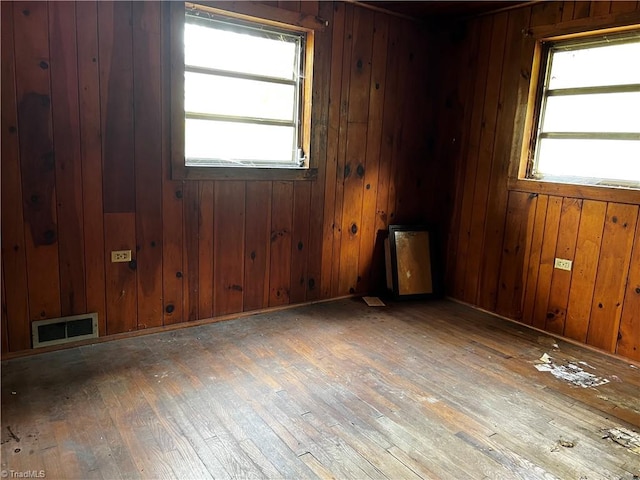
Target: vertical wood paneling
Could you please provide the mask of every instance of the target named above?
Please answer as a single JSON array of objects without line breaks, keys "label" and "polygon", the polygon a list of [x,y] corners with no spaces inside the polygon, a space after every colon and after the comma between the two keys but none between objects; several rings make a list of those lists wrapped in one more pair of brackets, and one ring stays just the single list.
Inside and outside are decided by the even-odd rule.
[{"label": "vertical wood paneling", "polygon": [[389,23],[388,18],[381,14],[375,14],[374,21],[371,74],[369,89],[369,100],[365,163],[364,187],[362,201],[362,216],[359,229],[360,237],[358,267],[359,291],[366,292],[378,286],[374,283],[372,286],[372,265],[374,261],[374,248],[376,237],[376,216],[377,187],[380,176],[382,130],[386,84],[387,49],[388,45]]},{"label": "vertical wood paneling", "polygon": [[574,5],[573,19],[579,19],[589,17],[591,8],[591,2],[589,1],[575,0]]},{"label": "vertical wood paneling", "polygon": [[0,16],[2,36],[1,49],[1,75],[0,82],[2,103],[1,118],[1,156],[2,162],[0,175],[2,212],[1,218],[2,236],[2,270],[5,280],[10,279],[4,286],[7,329],[6,339],[10,335],[9,350],[22,350],[30,347],[30,323],[25,244],[25,232],[23,218],[23,202],[21,177],[15,78],[13,4],[4,1],[0,5],[1,12]]},{"label": "vertical wood paneling", "polygon": [[[512,130],[518,97],[514,93],[514,89],[519,89],[519,82],[529,82],[519,74],[521,70],[520,60],[523,56],[529,57],[535,43],[528,37],[523,36],[522,28],[529,21],[529,9],[517,9],[509,13],[505,51],[496,124],[496,134],[494,142],[488,194],[489,200],[487,205],[481,268],[481,288],[478,304],[484,308],[493,310],[496,304],[502,240],[505,233],[505,221],[508,194],[506,182],[512,151],[511,144]],[[518,83],[511,82],[511,78],[518,78]]]},{"label": "vertical wood paneling", "polygon": [[291,251],[290,303],[299,303],[305,300],[307,285],[307,261],[309,246],[310,212],[311,194],[311,184],[307,182],[295,182],[294,186],[293,201],[293,217]]},{"label": "vertical wood paneling", "polygon": [[343,48],[341,70],[341,84],[339,96],[339,126],[337,138],[337,156],[334,182],[335,186],[335,199],[333,215],[333,239],[330,292],[330,296],[337,296],[339,291],[340,269],[340,248],[342,233],[342,223],[344,192],[344,181],[346,170],[346,158],[348,131],[349,91],[350,71],[353,37],[353,26],[354,6],[347,4],[345,8],[345,31],[343,41]]},{"label": "vertical wood paneling", "polygon": [[600,202],[584,200],[576,242],[576,252],[574,260],[564,333],[568,337],[582,342],[586,342],[594,288],[598,272],[598,261],[607,206],[605,202]]},{"label": "vertical wood paneling", "polygon": [[162,300],[162,242],[163,238],[162,209],[162,190],[161,169],[157,167],[162,158],[161,82],[162,78],[161,63],[161,4],[154,2],[134,2],[132,14],[133,20],[133,80],[134,114],[135,202],[136,219],[138,302],[138,327],[145,328],[163,325]]},{"label": "vertical wood paneling", "polygon": [[215,183],[212,181],[199,181],[199,195],[198,202],[199,208],[198,231],[198,318],[201,319],[213,317],[214,277],[214,268],[216,268],[214,257],[214,230],[217,234],[217,229],[214,228],[214,214],[217,221],[217,212],[214,213],[214,197]]},{"label": "vertical wood paneling", "polygon": [[[565,325],[572,273],[569,271],[553,268],[545,329],[555,333],[562,334]],[[554,259],[559,258],[573,261],[575,257],[576,241],[576,234],[580,222],[582,199],[564,198],[563,200]]]},{"label": "vertical wood paneling", "polygon": [[492,31],[491,51],[488,63],[493,67],[489,69],[484,95],[484,102],[482,118],[482,129],[479,143],[478,166],[476,173],[476,182],[474,192],[472,214],[470,228],[470,241],[467,252],[466,280],[464,290],[464,300],[476,303],[478,296],[478,289],[482,273],[481,270],[483,254],[484,225],[488,199],[495,131],[498,108],[497,101],[499,96],[501,81],[502,61],[504,52],[505,38],[508,17],[505,13],[495,16]]},{"label": "vertical wood paneling", "polygon": [[[454,92],[459,102],[456,108],[459,112],[457,125],[446,127],[459,140],[455,142],[455,151],[443,137],[439,136],[440,141],[436,143],[436,155],[441,155],[441,152],[448,150],[452,152],[449,158],[454,168],[453,183],[451,187],[453,192],[452,198],[454,206],[448,231],[445,276],[445,282],[447,286],[454,285],[458,262],[465,259],[457,257],[460,227],[462,218],[461,209],[456,207],[462,204],[462,200],[465,193],[463,186],[467,181],[465,168],[462,162],[469,144],[468,140],[470,131],[472,109],[468,105],[472,100],[472,93],[476,79],[470,75],[461,76],[450,69],[445,69],[442,76],[432,79],[432,88],[436,91],[441,90],[443,84],[457,84]],[[460,52],[461,65],[474,72],[477,68],[478,62],[479,42],[468,40],[476,38],[479,22],[474,22],[469,25],[464,25],[464,40],[461,46],[454,47],[456,52]],[[445,41],[441,33],[432,46],[441,52]],[[447,102],[446,97],[444,107],[446,112]],[[441,112],[443,107],[441,100],[440,105]]]},{"label": "vertical wood paneling", "polygon": [[4,353],[9,351],[8,323],[6,303],[5,278],[4,271],[2,268],[1,273],[0,283],[1,282],[0,288],[1,292],[1,310],[0,315],[1,325],[1,329],[0,333],[1,337],[1,348]]},{"label": "vertical wood paneling", "polygon": [[374,246],[371,277],[371,283],[377,290],[385,281],[383,239],[384,233],[390,222],[388,211],[389,197],[389,181],[391,174],[391,160],[394,143],[394,134],[396,113],[394,107],[397,103],[399,79],[399,63],[400,57],[399,52],[400,22],[394,19],[389,21],[389,31],[387,43],[386,81],[383,85],[384,89],[384,101],[382,118],[381,133],[380,157],[378,165],[378,175],[377,184],[373,185],[375,196]]},{"label": "vertical wood paneling", "polygon": [[341,3],[334,3],[334,19],[332,41],[331,74],[329,85],[329,102],[327,134],[326,169],[325,178],[325,203],[323,213],[323,240],[320,288],[320,297],[325,298],[330,297],[331,293],[332,270],[333,266],[333,241],[335,225],[334,214],[335,210],[338,149],[339,127],[340,123],[342,66],[344,53],[344,45],[343,38],[345,30],[345,5]]},{"label": "vertical wood paneling", "polygon": [[106,272],[107,283],[106,288],[106,306],[108,319],[107,328],[107,335],[131,331],[137,329],[137,321],[135,313],[137,309],[137,296],[136,273],[133,262],[115,263],[110,261],[110,252],[114,250],[131,250],[135,260],[135,213],[106,213],[105,218],[105,256],[107,257]]},{"label": "vertical wood paneling", "polygon": [[632,1],[616,0],[611,2],[610,9],[610,13],[618,13],[631,12],[635,10],[637,6],[637,1]]},{"label": "vertical wood paneling", "polygon": [[[328,27],[315,33],[311,155],[318,161],[318,178],[308,182],[216,182],[173,181],[170,173],[171,129],[180,127],[180,121],[171,118],[172,95],[170,49],[171,23],[167,4],[126,2],[39,4],[15,6],[22,19],[3,15],[3,79],[13,77],[13,43],[4,41],[15,25],[20,59],[16,73],[18,93],[37,92],[43,102],[27,104],[24,130],[3,131],[3,184],[15,183],[2,194],[24,196],[26,224],[21,224],[22,211],[8,211],[3,201],[3,227],[19,235],[3,235],[4,278],[13,269],[7,290],[7,325],[14,350],[29,348],[28,306],[34,319],[60,315],[60,285],[66,303],[64,312],[99,311],[101,335],[338,295],[351,291],[364,292],[380,284],[382,256],[377,236],[398,213],[407,221],[440,211],[438,194],[426,185],[425,173],[446,177],[448,167],[437,165],[425,150],[433,120],[422,112],[430,111],[431,91],[425,87],[430,72],[426,30],[405,21],[348,4],[328,2],[285,2],[279,7],[328,19]],[[12,82],[3,82],[3,125],[21,110],[11,102]],[[110,253],[115,248],[132,249],[135,263],[128,265],[110,263]],[[22,156],[10,137],[19,133],[26,148]],[[61,214],[60,234],[66,239],[57,243],[57,213]],[[49,68],[49,48],[60,61]],[[36,163],[42,159],[49,160],[49,171]],[[69,302],[85,301],[87,306],[70,306]],[[36,241],[24,245],[24,233]]]},{"label": "vertical wood paneling", "polygon": [[400,173],[402,169],[402,160],[404,155],[409,155],[413,153],[406,150],[408,139],[404,137],[406,129],[411,127],[403,123],[407,106],[407,102],[411,103],[406,87],[407,80],[410,75],[410,62],[412,43],[408,26],[397,19],[399,31],[397,38],[398,72],[398,92],[395,105],[391,108],[393,112],[392,143],[388,183],[388,189],[387,204],[384,208],[387,213],[388,224],[398,223],[399,219],[396,216],[396,208],[398,204],[397,192],[402,190],[400,183]]},{"label": "vertical wood paneling", "polygon": [[346,149],[346,163],[344,169],[344,179],[343,183],[344,193],[340,242],[338,246],[339,267],[337,295],[344,295],[356,292],[357,285],[360,232],[360,225],[362,202],[362,192],[365,167],[366,132],[367,124],[359,123],[350,123]]},{"label": "vertical wood paneling", "polygon": [[588,344],[610,351],[614,351],[617,341],[625,290],[629,269],[631,253],[638,214],[638,206],[609,203],[606,215],[598,265],[598,274],[595,284],[591,315],[587,337]]},{"label": "vertical wood paneling", "polygon": [[556,249],[559,228],[559,224],[562,210],[562,198],[558,197],[550,197],[548,203],[541,249],[540,260],[536,289],[532,323],[535,327],[543,329],[546,323],[548,305],[554,268],[554,257]]},{"label": "vertical wood paneling", "polygon": [[[244,231],[245,223],[244,217],[245,207],[245,182],[239,181],[216,182],[215,193],[214,232],[214,295],[213,316],[241,312],[243,308],[244,241],[245,235]],[[287,235],[290,240],[291,227],[288,228]],[[286,256],[290,258],[290,252],[286,251]],[[288,285],[288,279],[284,285]]]},{"label": "vertical wood paneling", "polygon": [[553,24],[557,23],[562,19],[563,2],[552,1],[550,2],[541,2],[532,6],[530,26],[535,26]]},{"label": "vertical wood paneling", "polygon": [[48,4],[41,2],[13,3],[14,25],[15,69],[17,96],[18,127],[23,206],[30,314],[32,320],[59,316],[61,312],[56,195],[55,188],[55,153],[53,148],[51,106],[48,12]]},{"label": "vertical wood paneling", "polygon": [[456,269],[453,290],[458,298],[471,298],[466,294],[467,280],[467,268],[469,260],[469,247],[471,240],[471,230],[473,215],[473,203],[475,194],[476,176],[478,165],[482,121],[481,120],[485,98],[484,94],[488,75],[491,34],[493,21],[491,17],[485,17],[477,23],[481,23],[478,28],[480,39],[477,68],[475,78],[475,84],[472,90],[472,98],[467,101],[472,112],[467,140],[467,144],[464,149],[466,155],[463,155],[461,169],[465,170],[460,209],[460,218],[456,256]]},{"label": "vertical wood paneling", "polygon": [[[321,284],[323,261],[325,223],[324,208],[329,199],[325,193],[326,178],[329,173],[328,158],[329,105],[330,101],[329,87],[331,79],[331,61],[333,53],[333,45],[332,32],[328,29],[315,34],[313,99],[312,124],[312,141],[311,150],[318,160],[318,175],[317,180],[311,184],[311,203],[309,217],[309,245],[307,255],[307,281],[306,300],[316,300],[322,296]],[[333,25],[333,2],[320,2],[317,6],[319,16]],[[303,11],[314,6],[316,2],[310,1],[300,5]]]},{"label": "vertical wood paneling", "polygon": [[51,61],[51,94],[56,100],[52,105],[53,129],[53,137],[55,148],[55,174],[57,207],[61,298],[61,314],[66,316],[86,312],[85,273],[84,261],[83,194],[80,141],[78,75],[78,52],[76,44],[76,4],[69,2],[57,2],[49,5],[49,37]]},{"label": "vertical wood paneling", "polygon": [[620,325],[619,334],[616,351],[619,354],[635,360],[640,360],[640,221],[638,221],[635,234],[635,244],[630,264],[629,274],[624,299],[624,303]]},{"label": "vertical wood paneling", "polygon": [[545,222],[548,208],[549,196],[539,194],[532,229],[529,234],[531,238],[531,245],[529,249],[529,256],[525,258],[526,266],[526,275],[522,312],[522,321],[528,324],[532,324],[536,302],[536,296],[540,262],[542,251],[543,240],[545,232]]},{"label": "vertical wood paneling", "polygon": [[[171,181],[169,167],[171,121],[167,22],[162,5],[124,2],[53,5],[42,3],[15,4],[8,17],[2,5],[2,123],[3,269],[9,349],[29,348],[29,319],[56,317],[73,302],[86,297],[86,310],[101,312],[101,334],[176,322],[373,289],[384,283],[379,234],[389,223],[427,221],[451,225],[449,288],[451,294],[541,327],[553,329],[611,350],[619,332],[618,353],[633,352],[637,326],[633,301],[637,239],[604,226],[604,202],[585,201],[580,216],[561,212],[573,199],[506,191],[508,161],[519,154],[521,118],[530,69],[532,39],[521,33],[531,26],[548,25],[597,14],[604,6],[586,2],[548,2],[472,20],[462,27],[424,30],[411,22],[338,2],[285,2],[280,7],[330,19],[329,26],[316,34],[311,153],[319,161],[318,179],[308,182],[210,182],[203,192],[198,181]],[[609,294],[616,285],[622,285],[615,313],[597,311],[596,297]],[[554,256],[570,256],[573,248],[574,269],[565,280],[552,266]],[[132,249],[138,266],[110,263],[111,249]],[[629,280],[624,292],[627,271],[604,283],[605,271],[627,257]],[[69,33],[58,20],[65,9],[75,9]],[[607,12],[631,11],[632,4],[610,2]],[[450,215],[454,167],[457,171],[456,210]],[[547,313],[566,309],[566,321],[547,318]],[[78,226],[79,249],[65,239]],[[13,197],[22,198],[24,210],[8,208]],[[624,211],[625,205],[611,203],[607,208]]]},{"label": "vertical wood paneling", "polygon": [[133,37],[132,20],[132,3],[103,1],[98,3],[99,17],[99,42],[101,107],[102,119],[104,208],[106,213],[135,212],[134,125],[133,59],[132,46]]},{"label": "vertical wood paneling", "polygon": [[76,4],[76,28],[78,56],[78,85],[80,108],[80,144],[82,169],[83,219],[87,312],[98,312],[100,336],[106,334],[105,262],[102,178],[102,160],[101,129],[98,50],[97,13],[97,2],[88,1]]},{"label": "vertical wood paneling", "polygon": [[269,282],[271,215],[272,182],[247,182],[246,190],[245,241],[243,307],[245,311],[258,309],[267,307],[269,303]]},{"label": "vertical wood paneling", "polygon": [[591,1],[591,5],[590,16],[601,16],[606,15],[610,12],[611,4],[617,2],[603,1],[601,0]]},{"label": "vertical wood paneling", "polygon": [[183,306],[183,288],[185,284],[183,270],[183,181],[171,181],[170,170],[171,143],[170,139],[171,125],[170,121],[171,101],[170,85],[171,71],[171,64],[166,54],[170,49],[169,12],[171,3],[164,2],[162,12],[162,19],[161,38],[164,55],[161,60],[162,69],[161,100],[162,132],[161,154],[162,172],[162,269],[163,321],[164,325],[179,323],[185,320]]},{"label": "vertical wood paneling", "polygon": [[348,69],[350,77],[349,82],[347,123],[348,133],[344,170],[343,189],[342,222],[340,244],[340,258],[338,296],[358,291],[358,265],[360,241],[361,237],[362,198],[366,168],[366,139],[370,89],[373,37],[373,12],[362,9],[354,9],[351,49],[351,63]]},{"label": "vertical wood paneling", "polygon": [[[634,232],[638,205],[617,203],[614,193],[609,203],[582,198],[582,191],[576,188],[558,189],[555,196],[538,195],[534,211],[514,208],[518,192],[507,190],[508,166],[519,159],[523,138],[522,132],[533,57],[533,39],[526,34],[527,28],[556,25],[581,19],[588,30],[588,17],[596,18],[602,24],[611,13],[636,11],[639,5],[626,2],[540,2],[529,7],[508,12],[508,28],[495,31],[502,13],[471,20],[464,26],[478,46],[478,62],[441,62],[460,76],[469,75],[475,79],[476,89],[471,93],[460,80],[456,88],[464,98],[465,134],[458,165],[456,207],[450,232],[448,290],[455,297],[517,319],[520,305],[523,322],[611,351],[630,356],[637,346],[637,325],[623,314],[625,308],[634,313],[633,262],[630,258],[639,241]],[[555,269],[553,264],[556,257],[573,260],[573,270],[569,272]],[[444,139],[455,134],[455,127],[443,121],[437,135]],[[454,52],[465,52],[453,39],[445,48],[444,59]],[[497,300],[495,304],[495,270],[501,264]],[[630,347],[620,347],[624,336],[632,338]],[[523,255],[514,255],[514,245],[526,248]],[[486,31],[488,22],[494,24],[490,34]],[[499,55],[505,44],[504,59]],[[619,219],[617,224],[612,221],[613,215]],[[497,110],[497,120],[491,116]],[[510,201],[505,210],[505,198]]]},{"label": "vertical wood paneling", "polygon": [[575,7],[575,1],[565,1],[563,4],[561,21],[563,22],[572,20],[574,15]]},{"label": "vertical wood paneling", "polygon": [[183,187],[183,209],[184,247],[182,252],[183,260],[183,308],[185,321],[190,321],[198,319],[199,289],[199,227],[200,221],[199,186],[197,182],[191,181],[186,181]]},{"label": "vertical wood paneling", "polygon": [[521,318],[521,300],[523,288],[522,282],[523,278],[522,271],[524,266],[525,246],[527,239],[527,228],[529,224],[529,219],[534,217],[536,209],[537,197],[523,192],[511,192],[507,209],[504,241],[502,248],[503,252],[500,273],[496,310],[500,314],[514,318]]},{"label": "vertical wood paneling", "polygon": [[269,306],[285,305],[289,303],[290,293],[289,289],[291,276],[291,238],[293,206],[293,184],[289,182],[273,182],[271,210],[270,255],[270,270],[269,279],[270,287]]}]

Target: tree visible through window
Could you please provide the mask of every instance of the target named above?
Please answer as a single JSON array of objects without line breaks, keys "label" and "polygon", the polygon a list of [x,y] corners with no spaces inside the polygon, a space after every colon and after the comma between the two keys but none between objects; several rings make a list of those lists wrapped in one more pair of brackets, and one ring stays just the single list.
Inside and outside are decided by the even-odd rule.
[{"label": "tree visible through window", "polygon": [[640,31],[542,43],[543,66],[543,82],[538,101],[538,112],[533,153],[527,171],[528,178],[567,183],[591,184],[640,187]]},{"label": "tree visible through window", "polygon": [[306,33],[238,19],[215,16],[195,10],[187,10],[184,28],[184,107],[185,115],[184,132],[185,166],[211,167],[307,168],[308,164],[303,147],[303,120],[305,69],[305,47]]}]

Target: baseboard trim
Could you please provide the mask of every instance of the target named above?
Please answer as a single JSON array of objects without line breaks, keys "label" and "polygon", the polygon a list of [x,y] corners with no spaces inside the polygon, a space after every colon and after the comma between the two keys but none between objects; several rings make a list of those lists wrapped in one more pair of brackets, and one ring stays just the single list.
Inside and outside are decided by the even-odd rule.
[{"label": "baseboard trim", "polygon": [[13,352],[2,353],[1,361],[3,361],[78,347],[152,334],[176,330],[215,323],[223,321],[228,321],[268,313],[272,313],[310,305],[323,303],[361,296],[361,294],[351,294],[343,296],[335,297],[324,299],[267,308],[218,316],[210,318],[184,322],[158,327],[145,328],[133,331],[104,336],[81,341]]},{"label": "baseboard trim", "polygon": [[471,308],[489,315],[509,322],[517,325],[557,339],[575,346],[582,347],[586,349],[633,365],[636,367],[640,368],[640,362],[605,350],[567,337],[538,328],[490,311],[478,306],[449,296],[445,296],[446,299],[451,301]]}]

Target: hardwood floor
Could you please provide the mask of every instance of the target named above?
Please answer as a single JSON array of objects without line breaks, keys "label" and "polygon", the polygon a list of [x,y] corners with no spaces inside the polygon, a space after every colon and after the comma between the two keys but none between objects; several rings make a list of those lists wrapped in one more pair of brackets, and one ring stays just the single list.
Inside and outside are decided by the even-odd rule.
[{"label": "hardwood floor", "polygon": [[[2,469],[15,478],[19,472],[43,472],[47,478],[181,478],[500,479],[633,479],[640,474],[640,455],[606,437],[607,429],[618,428],[640,431],[640,369],[625,362],[587,350],[448,301],[392,304],[384,308],[369,308],[358,299],[348,299],[198,327],[116,341],[7,361],[2,363]],[[585,389],[534,367],[545,352],[552,357],[552,365],[574,365],[610,383]]]}]

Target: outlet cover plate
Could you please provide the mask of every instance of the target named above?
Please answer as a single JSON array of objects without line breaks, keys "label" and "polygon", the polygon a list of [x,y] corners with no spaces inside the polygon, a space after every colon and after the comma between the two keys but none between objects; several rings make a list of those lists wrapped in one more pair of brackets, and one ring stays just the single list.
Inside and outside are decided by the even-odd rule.
[{"label": "outlet cover plate", "polygon": [[118,251],[112,251],[111,254],[111,259],[112,263],[125,262],[130,262],[132,258],[131,257],[131,250],[122,250]]},{"label": "outlet cover plate", "polygon": [[563,270],[570,271],[572,270],[572,260],[565,259],[559,258],[555,258],[555,262],[554,267],[555,268]]}]

